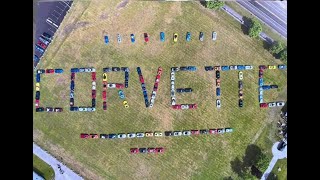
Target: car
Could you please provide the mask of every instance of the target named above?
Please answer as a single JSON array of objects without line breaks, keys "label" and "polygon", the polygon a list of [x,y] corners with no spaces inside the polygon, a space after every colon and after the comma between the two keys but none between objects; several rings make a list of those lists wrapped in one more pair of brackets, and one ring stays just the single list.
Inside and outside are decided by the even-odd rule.
[{"label": "car", "polygon": [[42,54],[44,53],[44,49],[38,45],[37,46],[36,44],[35,49]]},{"label": "car", "polygon": [[181,104],[181,109],[189,109],[189,105],[187,104]]},{"label": "car", "polygon": [[243,80],[243,72],[241,71],[239,71],[238,76],[239,80]]},{"label": "car", "polygon": [[71,73],[71,81],[74,81],[75,79],[75,73]]},{"label": "car", "polygon": [[155,151],[156,153],[155,148],[148,148],[147,151],[149,153],[155,153]]},{"label": "car", "polygon": [[188,69],[188,67],[186,66],[181,66],[180,69],[180,71],[187,71]]},{"label": "car", "polygon": [[220,71],[221,70],[221,66],[214,66],[214,70],[216,71]]},{"label": "car", "polygon": [[115,87],[118,89],[123,89],[124,88],[124,84],[120,83],[115,83]]},{"label": "car", "polygon": [[278,85],[270,85],[270,89],[274,89],[278,88]]},{"label": "car", "polygon": [[46,107],[46,112],[54,112],[54,108],[50,107]]},{"label": "car", "polygon": [[54,69],[46,69],[46,73],[51,74],[55,72]]},{"label": "car", "polygon": [[245,66],[243,65],[237,65],[237,70],[245,70]]},{"label": "car", "polygon": [[129,108],[128,102],[125,100],[124,99],[123,104],[125,108]]},{"label": "car", "polygon": [[103,105],[103,110],[107,110],[107,104],[104,100]]},{"label": "car", "polygon": [[181,136],[182,134],[182,132],[180,131],[174,131],[173,134],[173,136]]},{"label": "car", "polygon": [[267,90],[271,89],[271,86],[269,85],[264,85],[262,86],[261,86],[263,90]]},{"label": "car", "polygon": [[218,133],[217,129],[209,129],[209,134],[218,134]]},{"label": "car", "polygon": [[259,95],[259,103],[262,103],[263,101],[263,95]]},{"label": "car", "polygon": [[259,106],[260,104],[260,108],[267,108],[268,107],[268,103],[260,103]]},{"label": "car", "polygon": [[[172,97],[171,100],[171,104],[172,106],[176,106],[176,101],[175,97]],[[181,109],[181,105],[180,107],[172,107],[175,109]]]},{"label": "car", "polygon": [[263,86],[264,82],[263,83],[263,78],[259,78],[259,86]]},{"label": "car", "polygon": [[216,96],[220,96],[221,94],[220,88],[216,88]]},{"label": "car", "polygon": [[139,152],[142,153],[147,153],[147,148],[139,148]]},{"label": "car", "polygon": [[191,135],[191,131],[190,130],[186,130],[182,132],[182,135],[186,136],[190,136]]},{"label": "car", "polygon": [[149,41],[149,37],[147,33],[144,33],[144,38],[145,42],[148,42]]},{"label": "car", "polygon": [[109,134],[108,137],[110,139],[116,139],[117,138],[117,134]]},{"label": "car", "polygon": [[163,136],[163,133],[158,131],[156,131],[155,133],[154,131],[154,136],[159,137]]},{"label": "car", "polygon": [[216,79],[216,87],[220,87],[221,81],[220,79]]},{"label": "car", "polygon": [[105,44],[109,44],[109,39],[108,35],[105,35],[104,38]]},{"label": "car", "polygon": [[104,68],[103,67],[103,72],[111,72],[112,70],[112,68],[108,67]]},{"label": "car", "polygon": [[85,139],[89,138],[89,134],[83,133],[81,133],[80,136],[80,138]]},{"label": "car", "polygon": [[120,70],[125,72],[129,72],[129,68],[127,67],[121,67]]},{"label": "car", "polygon": [[63,108],[57,107],[55,107],[54,110],[54,112],[62,112],[63,110]]},{"label": "car", "polygon": [[171,72],[178,71],[181,69],[178,67],[171,67]]},{"label": "car", "polygon": [[196,71],[197,70],[196,66],[188,66],[187,69],[189,71]]},{"label": "car", "polygon": [[51,42],[52,40],[52,36],[49,34],[45,32],[43,32],[42,37]]},{"label": "car", "polygon": [[175,90],[177,91],[176,92],[182,93],[185,92],[192,92],[192,88],[179,88]]},{"label": "car", "polygon": [[44,108],[42,107],[38,107],[37,109],[36,107],[36,112],[43,112],[44,110]]},{"label": "car", "polygon": [[173,107],[171,108],[176,109],[182,109],[182,105],[180,104],[176,104],[171,106]]},{"label": "car", "polygon": [[117,137],[121,139],[126,138],[126,134],[122,133],[118,134]]},{"label": "car", "polygon": [[107,139],[108,137],[108,135],[106,134],[100,134],[100,138],[103,139]]},{"label": "car", "polygon": [[39,108],[40,104],[39,106],[40,101],[39,100],[35,100],[35,107],[38,108]]},{"label": "car", "polygon": [[120,90],[119,89],[118,94],[121,99],[124,99],[125,97],[125,96],[122,90]]},{"label": "car", "polygon": [[233,128],[225,128],[225,132],[228,133],[229,133],[233,132]]},{"label": "car", "polygon": [[189,104],[189,109],[197,109],[197,104]]},{"label": "car", "polygon": [[283,101],[278,101],[277,103],[276,101],[276,106],[280,107],[278,106],[284,106],[285,104],[285,102]]},{"label": "car", "polygon": [[135,138],[136,136],[136,134],[134,133],[128,133],[127,136],[127,138]]},{"label": "car", "polygon": [[278,65],[278,69],[286,69],[286,65],[282,64],[280,65]]},{"label": "car", "polygon": [[92,72],[91,75],[92,82],[93,81],[97,80],[96,79],[96,72]]},{"label": "car", "polygon": [[153,132],[145,132],[145,136],[148,137],[152,137],[153,136]]},{"label": "car", "polygon": [[88,111],[88,108],[86,107],[79,107],[79,111],[83,111],[84,112]]},{"label": "car", "polygon": [[191,130],[191,134],[194,135],[199,135],[200,134],[199,130]]},{"label": "car", "polygon": [[215,71],[216,75],[216,78],[219,79],[220,77],[220,71]]},{"label": "car", "polygon": [[206,129],[202,129],[201,131],[200,129],[200,134],[208,134],[210,132]]},{"label": "car", "polygon": [[239,99],[238,105],[239,107],[243,107],[243,99]]},{"label": "car", "polygon": [[160,41],[163,42],[165,41],[165,33],[164,32],[160,32]]},{"label": "car", "polygon": [[164,135],[165,133],[165,136],[173,136],[173,132],[171,131],[165,131]]},{"label": "car", "polygon": [[105,91],[102,92],[103,101],[106,101],[107,96],[107,92]]},{"label": "car", "polygon": [[242,81],[238,81],[238,87],[240,90],[243,89],[243,82]]},{"label": "car", "polygon": [[199,40],[202,41],[204,40],[204,34],[205,33],[201,32],[199,34]]},{"label": "car", "polygon": [[87,111],[89,112],[93,112],[97,109],[94,107],[87,107]]},{"label": "car", "polygon": [[45,73],[45,70],[43,69],[38,69],[37,72],[37,74],[41,74]]},{"label": "car", "polygon": [[268,105],[268,107],[275,107],[276,106],[276,102],[269,102]]},{"label": "car", "polygon": [[218,129],[217,130],[218,134],[221,134],[225,133],[225,129],[221,128],[220,128]]},{"label": "car", "polygon": [[119,34],[117,34],[117,39],[118,43],[121,43],[122,41],[121,35]]},{"label": "car", "polygon": [[79,72],[85,72],[85,69],[87,68],[79,68]]},{"label": "car", "polygon": [[263,95],[263,91],[262,87],[259,87],[259,95]]},{"label": "car", "polygon": [[162,147],[157,147],[159,148],[155,148],[155,152],[158,153],[163,153],[164,152],[164,148]]},{"label": "car", "polygon": [[230,65],[229,68],[230,66],[230,70],[237,70],[237,66],[235,65]]},{"label": "car", "polygon": [[261,68],[259,71],[259,78],[263,78],[263,70]]},{"label": "car", "polygon": [[134,34],[130,34],[132,44],[133,43],[135,42],[135,38]]},{"label": "car", "polygon": [[107,87],[110,88],[116,88],[116,84],[114,83],[107,83]]},{"label": "car", "polygon": [[39,40],[38,39],[37,45],[41,47],[42,49],[46,49],[47,47],[47,45],[42,42]]},{"label": "car", "polygon": [[229,66],[221,66],[221,70],[223,71],[227,71],[231,69],[230,68]]},{"label": "car", "polygon": [[216,101],[216,107],[219,108],[221,107],[221,101],[222,100],[218,99]]},{"label": "car", "polygon": [[189,32],[187,32],[186,36],[186,40],[187,42],[191,41],[191,33]]},{"label": "car", "polygon": [[138,154],[139,153],[139,149],[137,148],[130,148],[130,153],[133,154]]},{"label": "car", "polygon": [[214,70],[213,66],[205,66],[205,71],[213,71]]},{"label": "car", "polygon": [[57,74],[62,73],[63,73],[63,69],[54,69],[54,73],[59,73]]},{"label": "car", "polygon": [[268,69],[276,69],[278,67],[274,65],[270,65],[269,64]]},{"label": "car", "polygon": [[50,42],[47,40],[45,39],[47,38],[45,38],[41,36],[40,35],[39,40],[47,46],[48,46]]},{"label": "car", "polygon": [[178,34],[176,33],[174,33],[173,37],[173,41],[176,42],[177,42],[178,38]]},{"label": "car", "polygon": [[121,68],[119,67],[113,67],[112,66],[111,71],[115,71],[116,72],[121,71]]},{"label": "car", "polygon": [[107,73],[103,73],[103,82],[107,82]]},{"label": "car", "polygon": [[40,91],[36,91],[35,98],[37,100],[41,99],[40,98]]},{"label": "car", "polygon": [[267,66],[263,65],[259,65],[259,69],[263,70],[267,69]]},{"label": "car", "polygon": [[71,73],[75,73],[79,72],[79,68],[71,68]]},{"label": "car", "polygon": [[145,136],[146,135],[142,132],[138,132],[137,134],[136,132],[136,137],[141,138]]},{"label": "car", "polygon": [[243,90],[239,90],[239,98],[242,99],[243,97]]},{"label": "car", "polygon": [[213,31],[212,34],[212,39],[214,42],[217,38],[217,32]]},{"label": "car", "polygon": [[36,86],[36,91],[40,91],[40,83],[37,82],[35,86]]},{"label": "car", "polygon": [[75,85],[74,81],[71,81],[70,85],[70,89],[73,90],[74,90],[75,86]]},{"label": "car", "polygon": [[253,69],[253,66],[249,65],[245,65],[245,70],[249,70]]},{"label": "car", "polygon": [[72,107],[70,107],[70,111],[78,111],[79,108],[74,106]]}]

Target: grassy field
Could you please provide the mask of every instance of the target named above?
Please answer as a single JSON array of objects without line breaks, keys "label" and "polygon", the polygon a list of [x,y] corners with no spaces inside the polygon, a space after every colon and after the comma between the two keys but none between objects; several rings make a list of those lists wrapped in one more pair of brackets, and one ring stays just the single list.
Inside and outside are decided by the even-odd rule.
[{"label": "grassy field", "polygon": [[37,156],[33,154],[33,170],[47,180],[53,180],[54,178],[54,170],[46,163]]},{"label": "grassy field", "polygon": [[[56,33],[55,39],[40,63],[38,68],[63,68],[65,73],[58,75],[42,75],[41,80],[41,106],[64,107],[64,113],[34,113],[33,140],[54,155],[62,158],[67,165],[88,179],[213,179],[222,179],[230,176],[236,179],[240,178],[230,168],[230,161],[243,155],[247,146],[255,142],[254,138],[259,139],[259,134],[265,127],[265,123],[270,123],[269,110],[260,110],[258,100],[258,64],[277,64],[281,62],[275,59],[262,47],[263,41],[253,40],[242,33],[240,24],[223,12],[209,12],[197,2],[171,2],[131,1],[122,8],[120,0],[103,3],[98,0],[93,1],[75,1],[69,13]],[[101,87],[97,94],[97,111],[92,113],[69,112],[70,67],[91,67],[97,68],[97,87]],[[233,133],[219,136],[165,137],[155,138],[104,140],[83,140],[79,138],[79,133],[124,133],[146,131],[186,130],[187,129],[230,127],[235,128]],[[112,89],[108,90],[108,111],[102,110],[102,68],[110,66],[126,66],[130,68],[129,88],[124,89],[130,108],[124,109],[116,91]],[[215,97],[214,72],[203,71],[205,65],[232,65],[234,64],[250,64],[254,66],[254,70],[244,72],[244,106],[241,110],[237,105],[238,100],[237,89],[237,71],[221,72],[222,107],[218,110],[215,106]],[[193,94],[177,95],[177,103],[198,103],[198,110],[177,111],[170,108],[170,67],[192,65],[198,66],[197,72],[176,72],[176,87],[193,87]],[[153,109],[145,108],[142,92],[136,71],[137,66],[141,66],[149,96],[150,96],[158,66],[164,69],[160,82],[156,100]],[[91,105],[91,74],[76,74],[75,89],[75,105]],[[265,94],[266,101],[276,100],[280,93],[286,89],[286,72],[277,70],[265,73],[265,81],[278,84],[280,88]],[[129,155],[129,147],[166,147],[166,153],[156,155]],[[124,82],[124,73],[109,73],[108,82]],[[163,44],[159,39],[159,31],[165,31],[167,40]],[[188,43],[184,40],[186,31],[192,32],[192,41]],[[150,33],[150,42],[146,44],[142,41],[144,32]],[[215,43],[209,38],[212,31],[218,32],[218,38]],[[205,41],[201,42],[197,40],[199,31],[205,32]],[[174,44],[171,37],[175,31],[179,34],[178,43]],[[116,33],[123,34],[123,41],[120,45],[116,41]],[[136,44],[130,44],[130,33],[136,34]],[[110,44],[105,46],[103,36],[109,34]]]},{"label": "grassy field", "polygon": [[[282,160],[278,160],[274,167],[272,171],[272,173],[276,175],[279,180],[286,180],[287,178],[287,159],[280,159]],[[279,166],[281,169],[281,171],[278,171]],[[268,179],[272,179],[270,178],[272,177],[268,178]]]}]

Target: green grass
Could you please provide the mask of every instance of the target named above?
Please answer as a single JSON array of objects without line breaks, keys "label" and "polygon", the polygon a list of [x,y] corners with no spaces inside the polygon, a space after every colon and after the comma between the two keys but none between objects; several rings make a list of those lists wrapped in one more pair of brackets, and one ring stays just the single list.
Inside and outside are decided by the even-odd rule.
[{"label": "green grass", "polygon": [[54,178],[54,171],[51,166],[50,166],[42,160],[37,156],[34,153],[33,156],[33,169],[34,171],[45,179],[48,180],[53,180]]},{"label": "green grass", "polygon": [[[269,27],[261,22],[262,28],[263,29],[262,31],[268,35],[268,36],[277,41],[281,42],[286,45],[287,45],[287,40],[279,35],[279,34],[275,32]],[[250,15],[252,14],[237,3],[235,2],[225,2],[226,4],[227,5],[238,13],[243,16],[245,16],[249,18],[254,18],[258,19],[253,15]]]},{"label": "green grass", "polygon": [[[65,73],[58,75],[42,75],[41,80],[41,106],[64,107],[64,113],[34,113],[34,141],[54,155],[61,157],[66,164],[88,179],[195,179],[221,179],[228,176],[239,178],[231,170],[230,161],[244,154],[245,150],[261,127],[266,123],[268,110],[260,110],[258,100],[258,64],[277,64],[281,62],[275,59],[262,46],[262,40],[254,40],[243,34],[237,22],[223,12],[210,12],[195,2],[129,2],[127,6],[121,9],[116,8],[119,0],[106,3],[99,1],[75,1],[72,8],[58,30],[56,37],[43,58],[39,68],[63,68]],[[97,70],[97,111],[92,113],[69,112],[69,104],[70,68],[94,66]],[[127,133],[131,132],[199,129],[229,127],[235,128],[233,133],[217,136],[168,137],[114,140],[84,140],[79,138],[79,133]],[[108,111],[102,111],[102,68],[110,66],[126,66],[130,68],[129,88],[124,90],[130,108],[124,109],[115,89],[109,89],[107,95]],[[222,106],[218,111],[215,106],[214,72],[203,71],[205,65],[232,65],[234,64],[250,64],[254,66],[254,71],[244,71],[244,107],[240,110],[237,105],[238,100],[237,89],[237,71],[221,72]],[[191,94],[177,95],[177,103],[198,103],[198,110],[174,111],[170,106],[170,67],[192,65],[198,66],[197,72],[176,72],[176,87],[191,87],[195,90]],[[145,108],[141,87],[136,70],[137,65],[141,67],[149,97],[152,89],[157,69],[160,65],[164,70],[160,82],[156,100],[153,109]],[[75,102],[77,106],[90,105],[90,91],[91,85],[90,74],[76,74],[75,91]],[[129,147],[166,147],[166,153],[159,155],[129,155]],[[280,87],[286,86],[286,72],[276,70],[266,76]],[[108,73],[108,82],[124,82],[124,73]],[[142,35],[145,31],[150,34],[150,43],[144,44]],[[166,43],[159,42],[159,31],[166,32]],[[188,43],[184,40],[186,31],[192,32],[192,41]],[[212,31],[218,32],[218,38],[215,43],[209,38]],[[110,45],[105,45],[103,39],[105,32],[110,35]],[[199,31],[205,32],[205,41],[201,42],[197,40]],[[124,35],[122,44],[116,43],[116,33]],[[136,33],[136,44],[130,44],[130,33]],[[171,37],[175,31],[179,34],[178,42],[174,44]],[[270,98],[277,98],[278,91],[274,91]],[[78,26],[82,22],[88,22],[86,26]],[[71,26],[74,30],[66,32]],[[100,18],[105,14],[108,18]]]},{"label": "green grass", "polygon": [[[273,169],[271,173],[275,174],[277,176],[278,180],[286,180],[287,178],[287,159],[285,158],[286,159],[282,159],[278,160]],[[281,169],[281,171],[278,171],[279,166]],[[269,176],[268,179],[271,179]]]}]

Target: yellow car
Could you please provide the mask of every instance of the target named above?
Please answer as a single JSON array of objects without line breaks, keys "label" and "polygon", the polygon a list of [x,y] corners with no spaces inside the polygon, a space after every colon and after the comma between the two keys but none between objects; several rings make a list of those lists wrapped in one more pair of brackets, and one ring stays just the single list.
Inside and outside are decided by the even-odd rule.
[{"label": "yellow car", "polygon": [[160,132],[156,131],[155,133],[154,131],[154,136],[158,137],[163,136],[162,132]]},{"label": "yellow car", "polygon": [[124,99],[123,104],[125,108],[129,108],[128,102],[125,100]]},{"label": "yellow car", "polygon": [[268,68],[269,69],[276,69],[276,66],[274,64],[273,66],[269,65]]},{"label": "yellow car", "polygon": [[40,91],[40,83],[36,83],[36,91]]},{"label": "yellow car", "polygon": [[176,33],[174,33],[173,40],[175,42],[177,42],[178,38],[178,34]]},{"label": "yellow car", "polygon": [[106,82],[107,80],[107,73],[103,73],[103,81]]},{"label": "yellow car", "polygon": [[153,136],[153,132],[147,132],[145,133],[146,137],[150,137]]}]

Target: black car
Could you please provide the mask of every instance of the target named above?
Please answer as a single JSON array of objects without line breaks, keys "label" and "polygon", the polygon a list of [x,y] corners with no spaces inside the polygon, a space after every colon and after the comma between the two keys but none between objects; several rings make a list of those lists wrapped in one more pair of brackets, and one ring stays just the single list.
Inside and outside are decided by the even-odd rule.
[{"label": "black car", "polygon": [[200,129],[200,134],[208,134],[209,131],[206,129],[202,129],[201,131]]},{"label": "black car", "polygon": [[171,131],[165,131],[165,136],[173,136],[173,132]]},{"label": "black car", "polygon": [[200,32],[199,36],[199,40],[202,41],[204,40],[204,33],[202,32]]},{"label": "black car", "polygon": [[52,36],[49,34],[45,32],[42,34],[43,37],[49,41],[52,41]]},{"label": "black car", "polygon": [[119,67],[112,67],[112,69],[110,70],[115,71],[120,71],[122,69]]},{"label": "black car", "polygon": [[216,78],[219,79],[220,77],[220,71],[216,71]]},{"label": "black car", "polygon": [[242,81],[238,81],[238,86],[240,90],[243,89],[243,85]]},{"label": "black car", "polygon": [[96,105],[96,99],[94,97],[92,100],[92,107],[94,108]]},{"label": "black car", "polygon": [[239,99],[239,107],[243,107],[243,100],[241,99]]},{"label": "black car", "polygon": [[74,106],[74,98],[70,98],[70,106]]},{"label": "black car", "polygon": [[117,138],[117,135],[115,134],[110,134],[109,133],[108,138],[112,139]]},{"label": "black car", "polygon": [[72,106],[74,107],[70,107],[70,111],[78,111],[78,107]]},{"label": "black car", "polygon": [[139,148],[139,152],[142,153],[147,153],[147,148]]},{"label": "black car", "polygon": [[192,88],[179,88],[175,90],[177,91],[176,92],[180,93],[187,92],[192,92]]},{"label": "black car", "polygon": [[125,81],[128,81],[129,79],[129,72],[125,72]]},{"label": "black car", "polygon": [[214,70],[213,66],[205,66],[205,71],[213,71]]},{"label": "black car", "polygon": [[149,107],[149,103],[148,99],[145,99],[145,106],[148,107]]},{"label": "black car", "polygon": [[129,68],[127,67],[121,67],[121,71],[128,72],[129,72]]},{"label": "black car", "polygon": [[71,81],[70,88],[72,90],[74,90],[75,83],[73,82],[75,81]]},{"label": "black car", "polygon": [[36,108],[36,112],[43,112],[44,110],[44,108],[42,107],[38,107],[40,108]]},{"label": "black car", "polygon": [[55,109],[54,107],[54,112],[62,112],[63,110],[63,108],[57,107]]},{"label": "black car", "polygon": [[180,69],[180,71],[188,71],[188,67],[186,66],[181,66]]},{"label": "black car", "polygon": [[46,107],[46,111],[49,112],[53,112],[55,110],[51,107]]},{"label": "black car", "polygon": [[106,134],[100,134],[100,138],[105,139],[109,138],[108,137],[108,135]]},{"label": "black car", "polygon": [[274,89],[278,88],[278,85],[270,85],[271,90],[272,89]]},{"label": "black car", "polygon": [[103,72],[110,72],[111,70],[111,68],[107,67],[108,68],[103,68]]},{"label": "black car", "polygon": [[36,91],[35,98],[37,100],[41,99],[40,98],[40,91]]}]

